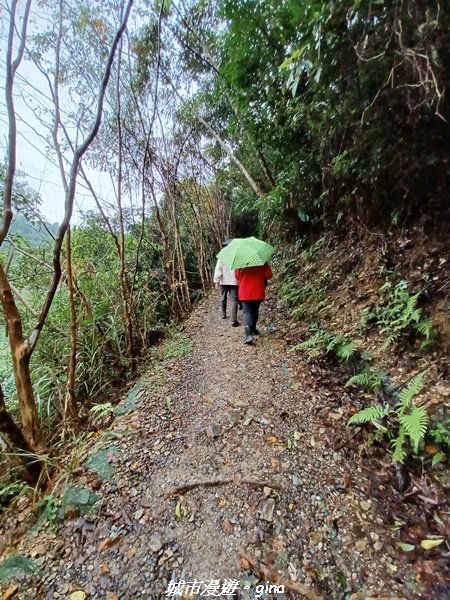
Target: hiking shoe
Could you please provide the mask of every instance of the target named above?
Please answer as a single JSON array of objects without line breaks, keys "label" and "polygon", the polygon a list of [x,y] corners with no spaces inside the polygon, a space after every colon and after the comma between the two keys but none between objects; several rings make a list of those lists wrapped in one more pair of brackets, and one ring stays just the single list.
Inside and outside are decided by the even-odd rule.
[{"label": "hiking shoe", "polygon": [[249,345],[253,343],[253,336],[249,327],[247,327],[249,326],[245,327],[245,333],[244,344],[245,344]]},{"label": "hiking shoe", "polygon": [[221,317],[222,319],[226,319],[227,317],[227,316],[222,314]]},{"label": "hiking shoe", "polygon": [[234,327],[238,327],[240,324],[237,320],[233,322],[232,322],[231,326]]}]

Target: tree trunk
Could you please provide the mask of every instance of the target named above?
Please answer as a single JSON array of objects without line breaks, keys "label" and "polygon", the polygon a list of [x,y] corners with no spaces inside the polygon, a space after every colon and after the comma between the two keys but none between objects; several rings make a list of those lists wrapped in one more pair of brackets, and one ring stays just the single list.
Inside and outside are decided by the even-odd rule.
[{"label": "tree trunk", "polygon": [[5,317],[12,359],[16,387],[19,404],[24,435],[30,447],[37,451],[42,451],[45,447],[39,425],[39,421],[30,374],[29,363],[30,358],[27,345],[24,339],[20,314],[15,303],[14,297],[2,265],[0,263],[0,287],[1,301]]},{"label": "tree trunk", "polygon": [[66,401],[64,409],[64,419],[66,419],[67,408],[71,417],[72,424],[77,430],[78,424],[78,409],[75,396],[76,351],[77,349],[77,318],[74,294],[74,281],[72,267],[71,232],[70,225],[66,235],[67,276],[67,284],[69,297],[70,317],[70,352],[68,370],[66,397]]},{"label": "tree trunk", "polygon": [[9,413],[4,400],[3,390],[0,385],[0,446],[2,450],[6,455],[8,460],[18,469],[18,475],[24,480],[31,485],[35,485],[38,481],[42,470],[42,462],[35,459],[34,450],[29,444]]}]

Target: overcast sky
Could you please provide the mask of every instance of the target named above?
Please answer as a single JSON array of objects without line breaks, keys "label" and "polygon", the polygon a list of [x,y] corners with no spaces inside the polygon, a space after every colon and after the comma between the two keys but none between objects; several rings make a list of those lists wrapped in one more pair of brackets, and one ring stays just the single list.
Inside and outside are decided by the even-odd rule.
[{"label": "overcast sky", "polygon": [[[39,193],[42,199],[42,212],[49,222],[60,222],[64,213],[64,192],[58,167],[54,163],[53,153],[48,153],[45,141],[42,136],[48,136],[48,132],[37,119],[35,112],[46,105],[45,96],[49,96],[48,85],[44,78],[30,60],[23,59],[16,75],[16,83],[14,91],[17,120],[17,169],[26,174],[26,182]],[[7,137],[8,125],[4,91],[5,73],[5,57],[7,33],[7,13],[0,8],[0,85],[2,90],[0,100],[0,160],[4,160],[7,146]],[[94,187],[102,198],[114,203],[114,192],[108,175],[89,169],[84,165]],[[81,210],[95,209],[95,203],[88,191],[82,187],[82,182],[79,177],[77,189],[73,222],[77,222]],[[28,35],[36,34],[36,26],[33,27],[33,19],[30,19]],[[47,106],[52,110],[52,104],[49,99]],[[68,152],[67,156],[70,161],[72,157]],[[46,120],[52,119],[51,114]],[[71,166],[67,165],[67,172]]]}]

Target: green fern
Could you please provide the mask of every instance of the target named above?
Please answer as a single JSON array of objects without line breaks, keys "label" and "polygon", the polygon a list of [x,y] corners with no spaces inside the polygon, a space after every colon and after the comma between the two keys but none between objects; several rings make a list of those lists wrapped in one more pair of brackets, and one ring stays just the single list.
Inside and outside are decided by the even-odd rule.
[{"label": "green fern", "polygon": [[357,374],[353,376],[346,382],[345,387],[356,386],[360,386],[364,388],[376,391],[380,391],[382,389],[384,382],[382,377],[379,373],[369,370],[362,373]]},{"label": "green fern", "polygon": [[425,345],[430,342],[432,335],[432,320],[424,317],[422,309],[417,306],[421,292],[411,295],[408,291],[408,285],[406,281],[400,281],[393,287],[392,283],[387,281],[380,289],[382,296],[380,303],[371,311],[367,311],[363,313],[362,320],[362,324],[375,323],[380,327],[380,331],[387,336],[381,348],[385,349],[390,345],[398,341],[399,337],[405,332],[409,330],[414,330],[425,338]]},{"label": "green fern", "polygon": [[416,375],[400,393],[399,396],[398,408],[397,410],[398,414],[403,414],[405,410],[411,406],[412,399],[419,393],[423,385],[425,375],[424,373],[420,373]]},{"label": "green fern", "polygon": [[414,450],[417,454],[420,442],[424,439],[428,423],[428,415],[426,409],[423,407],[417,407],[416,405],[412,405],[408,414],[401,414],[399,420],[405,431],[405,433],[410,439]]},{"label": "green fern", "polygon": [[283,299],[290,306],[296,304],[299,300],[301,296],[301,292],[297,290],[293,290],[288,294],[285,295]]},{"label": "green fern", "polygon": [[[348,422],[349,425],[365,423],[370,423],[378,429],[376,438],[379,442],[385,435],[391,439],[391,445],[393,449],[392,460],[397,463],[402,463],[407,455],[405,444],[408,438],[414,453],[418,453],[420,445],[426,435],[428,424],[428,416],[426,408],[416,406],[413,400],[422,388],[425,374],[421,373],[414,377],[399,395],[395,408],[376,406],[368,407],[360,411],[351,417]],[[371,376],[367,373],[362,373],[350,379],[347,384],[368,382]],[[380,424],[381,420],[387,416],[387,422],[386,426]],[[398,426],[397,434],[395,431]]]},{"label": "green fern", "polygon": [[381,421],[390,411],[386,406],[380,406],[376,406],[368,407],[359,411],[352,416],[348,421],[348,425],[357,424],[370,423],[377,422]]},{"label": "green fern", "polygon": [[306,307],[301,306],[296,308],[291,312],[291,317],[295,318],[299,318],[303,317],[306,313],[307,312],[305,308]]},{"label": "green fern", "polygon": [[433,467],[440,463],[445,457],[445,456],[444,452],[440,451],[433,456],[432,463],[432,467]]},{"label": "green fern", "polygon": [[339,345],[336,352],[337,356],[342,359],[348,361],[356,352],[356,348],[355,344],[351,341],[346,341],[346,342],[339,344]]},{"label": "green fern", "polygon": [[370,377],[368,372],[362,372],[364,373],[360,373],[353,376],[346,382],[345,387],[349,387],[355,385],[357,385],[365,388],[369,388],[370,386]]},{"label": "green fern", "polygon": [[316,347],[322,343],[323,339],[323,331],[318,331],[312,336],[303,342],[294,346],[292,350],[308,350]]}]

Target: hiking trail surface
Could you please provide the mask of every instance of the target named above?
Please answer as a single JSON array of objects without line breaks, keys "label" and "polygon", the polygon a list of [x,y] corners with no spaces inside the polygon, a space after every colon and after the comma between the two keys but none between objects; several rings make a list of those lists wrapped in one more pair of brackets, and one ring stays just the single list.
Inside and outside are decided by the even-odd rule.
[{"label": "hiking trail surface", "polygon": [[[369,475],[354,456],[348,461],[345,445],[335,451],[322,415],[332,412],[336,398],[314,366],[289,350],[289,331],[280,319],[273,298],[261,306],[260,335],[253,346],[242,345],[243,327],[231,328],[230,320],[220,320],[217,292],[201,301],[178,335],[178,345],[158,361],[152,361],[131,395],[133,402],[112,422],[108,433],[107,462],[112,472],[102,480],[85,466],[78,469],[77,483],[102,496],[100,509],[95,519],[69,510],[59,530],[46,523],[14,542],[16,552],[32,558],[39,571],[18,581],[14,598],[122,600],[136,598],[152,598],[175,597],[175,582],[198,582],[182,591],[184,599],[211,596],[226,598],[310,598],[362,600],[368,598],[428,598],[411,563],[399,557],[384,508],[367,493]],[[278,580],[285,585],[285,593],[267,592],[267,583]],[[14,538],[13,522],[7,534]],[[86,456],[92,455],[93,448],[85,448]]]}]

